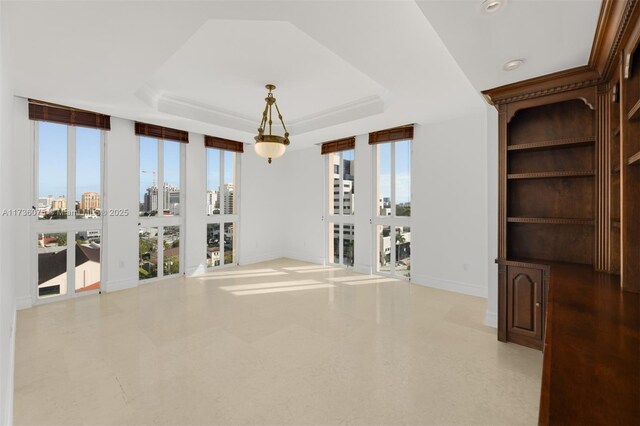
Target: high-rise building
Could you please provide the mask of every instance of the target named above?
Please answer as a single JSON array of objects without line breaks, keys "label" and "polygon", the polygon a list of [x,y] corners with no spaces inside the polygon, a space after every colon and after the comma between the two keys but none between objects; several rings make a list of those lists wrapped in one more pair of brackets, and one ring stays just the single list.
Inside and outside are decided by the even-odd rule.
[{"label": "high-rise building", "polygon": [[89,210],[94,210],[100,208],[100,197],[98,193],[94,192],[86,192],[82,194],[80,202],[80,209],[84,211]]},{"label": "high-rise building", "polygon": [[334,164],[334,196],[333,200],[337,210],[341,197],[343,202],[342,207],[342,214],[348,215],[353,214],[354,210],[355,190],[354,186],[353,165],[353,160],[343,160],[343,165],[342,188],[340,188],[340,168],[338,164]]},{"label": "high-rise building", "polygon": [[233,214],[234,210],[234,185],[230,183],[228,184],[224,184],[223,189],[222,195],[224,208],[224,214]]},{"label": "high-rise building", "polygon": [[[178,187],[165,183],[163,186],[163,193],[164,211],[169,214],[178,214],[180,209],[180,191]],[[158,211],[159,207],[158,192],[158,186],[152,186],[147,189],[144,195],[143,212],[149,212]]]},{"label": "high-rise building", "polygon": [[179,188],[167,183],[165,183],[163,187],[163,192],[164,210],[165,214],[179,214],[180,206],[180,192]]},{"label": "high-rise building", "polygon": [[207,214],[209,215],[214,214],[215,209],[219,209],[219,207],[218,192],[213,190],[207,190]]},{"label": "high-rise building", "polygon": [[144,195],[144,201],[143,212],[149,212],[156,211],[157,213],[158,207],[158,189],[155,185],[147,189]]},{"label": "high-rise building", "polygon": [[51,202],[51,210],[54,211],[60,210],[58,211],[66,210],[67,208],[67,202],[65,196],[61,196]]}]

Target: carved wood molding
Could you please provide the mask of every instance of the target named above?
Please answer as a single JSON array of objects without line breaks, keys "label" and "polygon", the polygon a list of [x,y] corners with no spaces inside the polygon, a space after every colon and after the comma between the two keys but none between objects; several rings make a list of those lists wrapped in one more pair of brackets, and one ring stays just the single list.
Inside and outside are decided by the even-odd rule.
[{"label": "carved wood molding", "polygon": [[637,0],[628,0],[625,2],[618,0],[604,0],[602,6],[589,60],[589,66],[597,71],[604,80],[608,80],[617,58],[622,48],[622,42],[629,24],[636,9],[638,2]]},{"label": "carved wood molding", "polygon": [[565,92],[581,88],[595,86],[600,82],[600,74],[589,66],[582,66],[526,80],[495,88],[483,91],[482,93],[487,101],[493,105],[498,105],[511,103],[519,101],[531,99],[552,94]]}]

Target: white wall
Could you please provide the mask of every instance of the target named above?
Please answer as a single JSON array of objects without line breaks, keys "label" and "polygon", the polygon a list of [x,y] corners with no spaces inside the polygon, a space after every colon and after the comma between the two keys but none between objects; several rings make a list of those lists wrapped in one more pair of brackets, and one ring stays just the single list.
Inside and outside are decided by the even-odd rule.
[{"label": "white wall", "polygon": [[494,260],[498,257],[498,164],[499,157],[498,124],[498,115],[497,111],[493,106],[486,105],[487,129],[487,152],[488,182],[487,186],[488,216],[488,257],[487,261],[488,267],[488,291],[487,314],[485,324],[497,328],[497,311],[498,293],[497,289],[498,277],[498,270]]},{"label": "white wall", "polygon": [[205,215],[206,209],[206,188],[207,158],[204,146],[204,135],[189,133],[190,143],[186,145],[185,161],[186,165],[186,180],[188,188],[185,198],[185,221],[183,230],[184,236],[182,245],[185,249],[185,266],[184,271],[187,276],[197,275],[206,272],[206,228],[207,224]]},{"label": "white wall", "polygon": [[276,166],[281,168],[286,178],[286,193],[282,210],[285,230],[283,237],[284,256],[321,264],[324,262],[326,246],[323,221],[324,186],[323,171],[325,162],[318,146],[309,149],[287,152]]},{"label": "white wall", "polygon": [[412,212],[412,275],[412,282],[479,296],[487,297],[487,223],[487,201],[486,120],[485,113],[453,119],[439,123],[416,127],[414,138],[412,180],[413,189]]},{"label": "white wall", "polygon": [[289,177],[284,174],[285,167],[282,158],[273,160],[273,164],[268,164],[266,159],[256,156],[252,145],[247,145],[242,155],[240,199],[239,251],[239,263],[243,265],[281,257],[283,253],[285,205],[285,199],[294,195],[286,190],[290,187]]},{"label": "white wall", "polygon": [[129,215],[108,215],[104,217],[103,231],[105,237],[100,241],[104,244],[102,257],[104,271],[102,288],[107,292],[136,286],[138,279],[138,201],[139,197],[138,188],[138,161],[139,161],[137,140],[134,131],[134,123],[128,120],[111,117],[111,130],[107,132],[105,146],[105,160],[104,207],[108,210],[129,209]]},{"label": "white wall", "polygon": [[[490,108],[481,113],[432,124],[416,126],[412,154],[412,282],[419,284],[485,297],[489,295],[489,283],[494,275],[495,243],[492,247],[489,242],[495,240],[495,218],[488,219],[496,207],[487,188],[490,179],[495,179],[495,172],[489,175],[488,168],[494,167],[496,148],[492,138],[494,127],[487,128],[487,119],[496,121]],[[318,220],[322,213],[322,198],[317,193],[324,194],[323,170],[325,163],[316,147],[287,153],[283,159],[290,195],[285,201],[286,211],[285,256],[297,259],[320,262],[326,255],[325,230]],[[371,225],[373,184],[372,171],[372,150],[368,143],[368,135],[359,135],[356,139],[356,213],[354,218],[356,236],[355,251],[355,270],[368,274],[374,269]]]},{"label": "white wall", "polygon": [[[13,373],[15,338],[15,307],[14,284],[16,276],[15,259],[10,254],[20,253],[12,246],[17,235],[12,228],[18,220],[4,216],[0,216],[0,280],[0,425],[10,424],[12,417],[13,395]],[[7,42],[5,31],[6,17],[4,13],[4,4],[0,2],[0,183],[0,211],[14,207],[10,196],[12,183],[11,175],[12,171],[13,133],[13,110],[11,84],[9,76],[6,46]]]}]

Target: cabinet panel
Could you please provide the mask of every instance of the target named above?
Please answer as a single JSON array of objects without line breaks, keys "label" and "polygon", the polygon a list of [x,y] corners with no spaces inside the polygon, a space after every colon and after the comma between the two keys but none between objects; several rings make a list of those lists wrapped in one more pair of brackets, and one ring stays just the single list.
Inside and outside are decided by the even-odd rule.
[{"label": "cabinet panel", "polygon": [[542,347],[544,310],[543,301],[543,275],[540,269],[509,266],[507,274],[507,340],[512,341],[534,347]]}]

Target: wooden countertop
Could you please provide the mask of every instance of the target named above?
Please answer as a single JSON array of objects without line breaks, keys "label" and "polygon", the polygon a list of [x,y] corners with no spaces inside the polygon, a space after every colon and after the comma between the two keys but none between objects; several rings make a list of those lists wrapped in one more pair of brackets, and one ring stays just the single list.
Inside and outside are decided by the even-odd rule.
[{"label": "wooden countertop", "polygon": [[551,263],[550,282],[544,354],[541,399],[539,421],[540,425],[555,424],[580,424],[635,425],[640,424],[640,295],[621,291],[618,276],[594,272],[590,266]]}]

